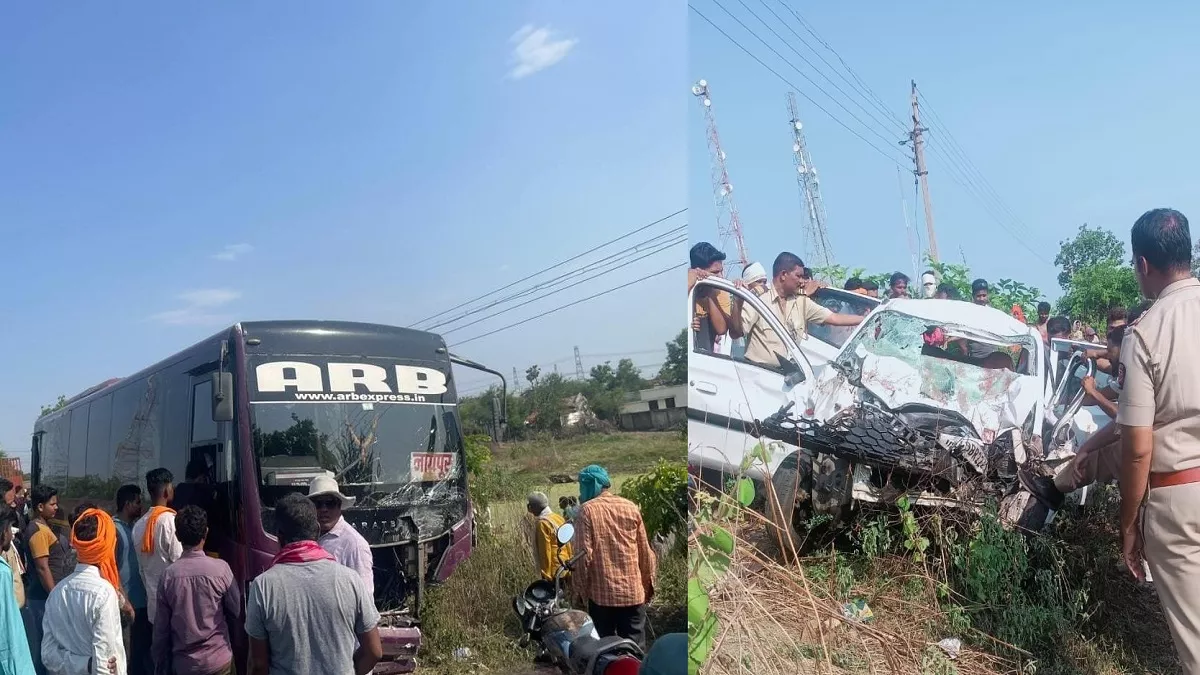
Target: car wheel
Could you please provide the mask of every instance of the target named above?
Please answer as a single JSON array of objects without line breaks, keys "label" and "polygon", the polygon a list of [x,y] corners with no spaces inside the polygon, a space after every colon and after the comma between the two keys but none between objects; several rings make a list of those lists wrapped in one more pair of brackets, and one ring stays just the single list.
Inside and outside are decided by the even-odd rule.
[{"label": "car wheel", "polygon": [[808,534],[807,525],[811,516],[812,465],[811,458],[801,452],[790,456],[773,472],[767,485],[768,493],[764,507],[770,520],[774,537],[785,557],[789,557],[800,552]]}]

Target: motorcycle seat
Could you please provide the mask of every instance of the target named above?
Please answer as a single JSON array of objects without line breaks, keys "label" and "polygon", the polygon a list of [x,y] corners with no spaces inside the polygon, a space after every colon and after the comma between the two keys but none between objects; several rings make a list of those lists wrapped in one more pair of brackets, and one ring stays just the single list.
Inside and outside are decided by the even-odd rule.
[{"label": "motorcycle seat", "polygon": [[581,636],[571,644],[570,660],[574,669],[578,672],[590,672],[596,661],[602,655],[618,651],[630,653],[641,658],[642,654],[636,643],[628,639],[617,636],[611,636],[599,639],[589,636]]}]

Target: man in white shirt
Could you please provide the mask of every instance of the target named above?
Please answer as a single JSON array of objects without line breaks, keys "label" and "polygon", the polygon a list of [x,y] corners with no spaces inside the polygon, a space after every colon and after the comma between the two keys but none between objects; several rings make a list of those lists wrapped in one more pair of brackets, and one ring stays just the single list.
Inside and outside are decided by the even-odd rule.
[{"label": "man in white shirt", "polygon": [[321,532],[318,543],[340,563],[358,573],[372,598],[374,593],[373,566],[373,556],[368,543],[362,535],[343,518],[342,511],[354,505],[354,499],[341,493],[336,479],[326,476],[319,476],[310,481],[308,498],[314,503]]},{"label": "man in white shirt", "polygon": [[168,506],[174,495],[173,474],[165,468],[158,468],[146,473],[147,489],[152,501],[152,507],[133,527],[133,539],[137,552],[140,571],[146,593],[148,619],[153,626],[155,620],[159,582],[167,566],[182,557],[183,549],[176,535],[175,524],[175,511]]},{"label": "man in white shirt", "polygon": [[55,585],[46,603],[41,658],[48,675],[127,675],[121,622],[121,600],[117,590],[120,582],[115,559],[116,530],[110,515],[98,509],[87,509],[74,524],[71,543],[78,553],[78,563],[74,572]]}]

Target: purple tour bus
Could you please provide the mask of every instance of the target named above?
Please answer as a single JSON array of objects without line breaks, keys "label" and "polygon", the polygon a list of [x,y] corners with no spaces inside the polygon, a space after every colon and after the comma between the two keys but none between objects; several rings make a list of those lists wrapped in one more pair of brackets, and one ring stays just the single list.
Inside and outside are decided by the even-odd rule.
[{"label": "purple tour bus", "polygon": [[[501,373],[451,354],[440,335],[376,324],[314,321],[242,322],[134,375],[93,387],[36,421],[32,445],[32,482],[57,486],[64,513],[85,499],[111,509],[118,486],[129,483],[143,485],[145,472],[163,465],[182,482],[185,467],[192,458],[205,457],[216,500],[210,516],[210,550],[228,562],[243,589],[267,567],[279,546],[274,534],[273,506],[287,492],[306,492],[309,481],[319,475],[335,476],[344,492],[356,499],[343,517],[366,538],[374,554],[375,602],[382,615],[380,626],[385,655],[375,674],[412,672],[421,638],[418,615],[426,586],[445,580],[472,552],[474,529],[452,363],[495,375],[506,388]],[[247,664],[245,630],[239,621],[233,639],[238,670]]]}]

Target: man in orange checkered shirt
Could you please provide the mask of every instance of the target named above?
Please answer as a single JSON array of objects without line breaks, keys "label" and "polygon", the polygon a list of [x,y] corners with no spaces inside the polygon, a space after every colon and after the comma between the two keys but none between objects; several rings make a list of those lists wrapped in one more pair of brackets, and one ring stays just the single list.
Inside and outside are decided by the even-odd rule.
[{"label": "man in orange checkered shirt", "polygon": [[611,492],[611,479],[601,466],[590,465],[579,474],[581,507],[575,521],[576,532],[573,545],[587,552],[574,571],[574,589],[577,595],[588,602],[588,611],[601,638],[616,635],[632,640],[645,649],[646,606],[653,598],[657,559],[651,548],[639,506]]}]

